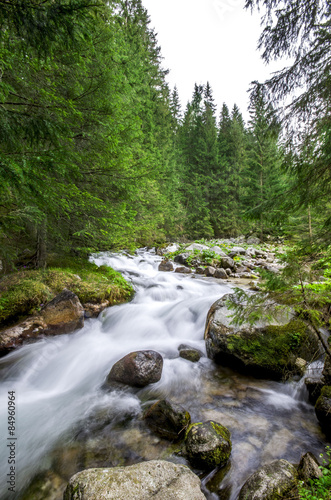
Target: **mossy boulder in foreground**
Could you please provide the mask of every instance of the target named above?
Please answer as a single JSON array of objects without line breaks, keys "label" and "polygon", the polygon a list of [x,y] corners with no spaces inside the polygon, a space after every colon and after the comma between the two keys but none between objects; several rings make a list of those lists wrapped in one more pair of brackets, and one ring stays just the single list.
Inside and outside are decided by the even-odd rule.
[{"label": "mossy boulder in foreground", "polygon": [[150,500],[206,500],[200,489],[200,480],[188,467],[161,460],[145,462],[127,467],[118,467],[102,469],[88,469],[78,473],[72,477],[64,493],[63,500]]},{"label": "mossy boulder in foreground", "polygon": [[227,294],[213,304],[207,316],[205,336],[207,355],[217,363],[241,371],[257,376],[279,380],[297,374],[302,376],[302,364],[298,363],[298,357],[310,361],[320,350],[318,339],[305,323],[290,313],[284,315],[276,321],[264,322],[260,321],[253,325],[245,323],[239,326],[231,325],[232,317],[227,305]]},{"label": "mossy boulder in foreground", "polygon": [[207,470],[226,465],[230,457],[232,445],[231,444],[231,435],[227,428],[218,423],[212,421],[208,421],[204,423],[195,423],[190,426],[186,434],[186,443],[185,441],[187,455],[190,462],[193,466],[205,470]]},{"label": "mossy boulder in foreground", "polygon": [[238,500],[279,500],[284,499],[288,500],[292,498],[297,498],[297,472],[295,467],[290,463],[284,459],[280,459],[264,466],[250,476],[241,489]]}]

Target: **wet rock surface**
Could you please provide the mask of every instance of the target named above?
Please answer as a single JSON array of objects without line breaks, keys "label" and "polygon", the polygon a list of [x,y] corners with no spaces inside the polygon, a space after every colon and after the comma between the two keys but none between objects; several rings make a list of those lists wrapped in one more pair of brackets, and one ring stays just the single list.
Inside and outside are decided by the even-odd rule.
[{"label": "wet rock surface", "polygon": [[[266,322],[256,322],[253,326],[247,323],[237,326],[232,324],[231,312],[228,308],[227,300],[231,295],[225,295],[213,304],[208,313],[206,322],[205,333],[206,348],[208,357],[218,363],[257,376],[271,378],[277,380],[281,379],[292,374],[302,374],[302,363],[298,362],[298,358],[310,360],[311,352],[318,352],[319,346],[315,337],[301,320],[296,319],[290,311],[284,311],[277,320]],[[291,341],[293,334],[296,339],[295,343]]]},{"label": "wet rock surface", "polygon": [[191,422],[190,414],[181,406],[168,399],[160,400],[155,403],[146,410],[143,417],[145,422],[151,430],[162,437],[171,440],[177,440],[183,437],[187,428]]},{"label": "wet rock surface", "polygon": [[188,467],[171,463],[166,461],[159,460],[146,462],[126,467],[121,467],[102,469],[89,469],[81,472],[72,477],[64,493],[63,500],[127,500],[131,499],[138,500],[146,500],[150,499],[161,500],[205,500],[204,496],[200,489],[200,480]]},{"label": "wet rock surface", "polygon": [[185,444],[188,458],[191,464],[196,467],[207,470],[226,465],[230,457],[232,445],[230,433],[227,428],[216,422],[212,421],[208,421],[204,423],[196,423],[191,425],[187,432]]},{"label": "wet rock surface", "polygon": [[297,472],[295,467],[286,460],[281,459],[264,466],[252,475],[246,482],[242,488],[239,495],[238,500],[275,500],[296,498],[297,490]]},{"label": "wet rock surface", "polygon": [[25,342],[30,342],[35,340],[42,335],[56,335],[69,333],[84,326],[84,309],[77,296],[71,291],[65,289],[45,306],[38,315],[33,316],[15,325],[0,332],[0,357],[8,353]]},{"label": "wet rock surface", "polygon": [[331,386],[324,386],[321,391],[321,393],[315,404],[315,409],[316,415],[320,423],[322,429],[326,435],[330,440],[331,436]]},{"label": "wet rock surface", "polygon": [[111,385],[113,382],[127,385],[135,387],[144,387],[150,384],[158,382],[161,378],[163,365],[163,358],[158,352],[151,350],[144,351],[135,351],[125,356],[114,364],[107,378],[107,384]]}]

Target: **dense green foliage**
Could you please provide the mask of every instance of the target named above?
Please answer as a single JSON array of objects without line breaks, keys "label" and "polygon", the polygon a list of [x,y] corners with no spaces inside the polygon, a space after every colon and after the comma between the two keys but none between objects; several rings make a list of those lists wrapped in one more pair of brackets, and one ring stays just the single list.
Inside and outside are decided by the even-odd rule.
[{"label": "dense green foliage", "polygon": [[[0,4],[0,273],[26,266],[45,268],[48,254],[55,252],[83,256],[95,250],[158,244],[172,238],[227,237],[254,231],[263,238],[265,234],[308,237],[310,244],[318,230],[321,242],[327,240],[330,203],[328,199],[330,146],[327,82],[322,66],[329,62],[325,50],[329,44],[328,9],[310,11],[299,1],[294,3],[299,15],[294,19],[290,7],[294,2],[287,2],[280,10],[278,25],[266,27],[261,39],[266,59],[295,50],[296,42],[301,41],[308,50],[306,58],[298,51],[295,55],[298,65],[263,85],[257,83],[251,88],[250,121],[246,125],[237,106],[230,110],[224,103],[218,120],[211,85],[195,85],[192,99],[182,113],[177,89],[169,90],[155,33],[149,26],[149,17],[140,0],[60,0],[14,0]],[[280,145],[286,134],[274,105],[270,105],[270,96],[284,95],[299,82],[302,77],[308,91],[289,108],[293,116],[305,111],[314,117],[295,149]],[[319,85],[311,78],[311,68],[318,70]],[[283,42],[284,31],[290,36]]]}]

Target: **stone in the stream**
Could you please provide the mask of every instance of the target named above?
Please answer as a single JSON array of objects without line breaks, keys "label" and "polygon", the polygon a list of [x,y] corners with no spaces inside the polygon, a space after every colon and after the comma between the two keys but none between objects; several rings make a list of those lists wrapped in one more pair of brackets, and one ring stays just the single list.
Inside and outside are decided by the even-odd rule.
[{"label": "stone in the stream", "polygon": [[164,399],[156,402],[146,410],[143,417],[149,428],[162,437],[171,440],[177,440],[183,437],[187,428],[191,422],[190,414],[181,406],[173,402],[169,399]]},{"label": "stone in the stream", "polygon": [[321,391],[324,385],[325,385],[323,379],[319,377],[314,378],[312,377],[306,377],[304,381],[308,391],[309,395],[309,400],[314,406],[321,393]]},{"label": "stone in the stream", "polygon": [[199,361],[203,354],[201,351],[190,346],[183,344],[181,344],[178,348],[179,352],[179,356],[185,359],[190,361],[195,362]]},{"label": "stone in the stream", "polygon": [[184,266],[179,266],[181,267],[177,267],[175,270],[176,273],[189,274],[193,273],[191,272],[193,271],[189,268]]},{"label": "stone in the stream", "polygon": [[322,471],[316,458],[312,453],[308,452],[301,457],[300,462],[298,468],[298,475],[299,479],[304,481],[307,485],[309,482],[311,480],[317,479],[323,475]]},{"label": "stone in the stream", "polygon": [[293,316],[292,312],[279,311],[278,320],[266,321],[261,320],[252,325],[244,323],[239,326],[232,324],[231,312],[228,308],[227,301],[231,295],[225,295],[213,304],[208,313],[205,330],[205,338],[207,354],[209,358],[222,365],[257,376],[271,378],[277,380],[296,374],[301,375],[303,367],[296,362],[299,357],[310,362],[313,353],[320,352],[320,346],[315,336],[303,321]]},{"label": "stone in the stream", "polygon": [[153,460],[125,467],[90,469],[85,470],[74,475],[70,480],[64,493],[63,500],[179,500],[205,500],[205,497],[201,491],[199,478],[186,466],[161,460]]},{"label": "stone in the stream", "polygon": [[331,438],[331,386],[324,386],[321,391],[321,394],[317,400],[315,407],[315,412],[318,419],[320,423],[322,429],[328,438]]},{"label": "stone in the stream", "polygon": [[241,489],[238,500],[279,500],[281,499],[288,500],[292,498],[297,498],[297,470],[292,464],[285,460],[281,459],[264,466],[250,476]]},{"label": "stone in the stream", "polygon": [[150,350],[132,352],[122,358],[114,364],[107,378],[106,383],[110,385],[114,382],[136,387],[144,387],[152,383],[158,382],[161,378],[163,365],[163,358],[157,351]]},{"label": "stone in the stream", "polygon": [[207,266],[205,269],[205,275],[209,277],[213,277],[215,274],[216,270],[215,268],[211,266]]},{"label": "stone in the stream", "polygon": [[230,457],[232,445],[231,442],[231,435],[227,428],[216,422],[212,421],[208,421],[204,423],[196,423],[191,425],[187,431],[185,444],[188,458],[190,462],[193,466],[204,470],[208,470],[226,465]]},{"label": "stone in the stream", "polygon": [[174,270],[173,264],[168,260],[164,260],[159,264],[158,269],[158,271],[169,272]]},{"label": "stone in the stream", "polygon": [[226,269],[221,268],[217,268],[215,272],[214,277],[220,279],[228,279],[228,276],[225,270]]}]

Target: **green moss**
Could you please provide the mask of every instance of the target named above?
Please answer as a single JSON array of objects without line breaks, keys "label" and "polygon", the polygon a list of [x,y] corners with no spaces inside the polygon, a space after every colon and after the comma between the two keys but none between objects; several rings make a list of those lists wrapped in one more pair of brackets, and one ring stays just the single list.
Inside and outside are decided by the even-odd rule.
[{"label": "green moss", "polygon": [[331,399],[331,386],[324,386],[321,391],[321,396],[323,397],[327,397],[325,398]]},{"label": "green moss", "polygon": [[83,304],[89,302],[97,304],[107,300],[111,305],[123,302],[129,299],[133,292],[131,285],[118,273],[112,269],[105,266],[99,266],[84,260],[67,259],[62,265],[56,261],[46,270],[26,270],[13,273],[4,277],[0,281],[0,322],[7,324],[20,318],[36,312],[65,288],[75,293]]},{"label": "green moss", "polygon": [[231,437],[231,435],[228,429],[223,426],[212,421],[211,420],[211,424],[216,433],[222,437],[224,439],[230,441]]},{"label": "green moss", "polygon": [[238,353],[245,363],[250,364],[254,364],[261,367],[273,369],[274,368],[288,367],[289,363],[294,362],[302,346],[309,341],[306,325],[300,320],[296,319],[292,319],[288,324],[279,326],[267,326],[263,332],[257,332],[253,334],[234,334],[229,337],[228,344],[229,351],[233,354]]},{"label": "green moss", "polygon": [[194,427],[195,427],[199,425],[203,425],[203,423],[201,422],[197,422],[199,423],[191,423],[187,428],[185,435],[185,439],[186,439],[189,433],[193,426]]}]

